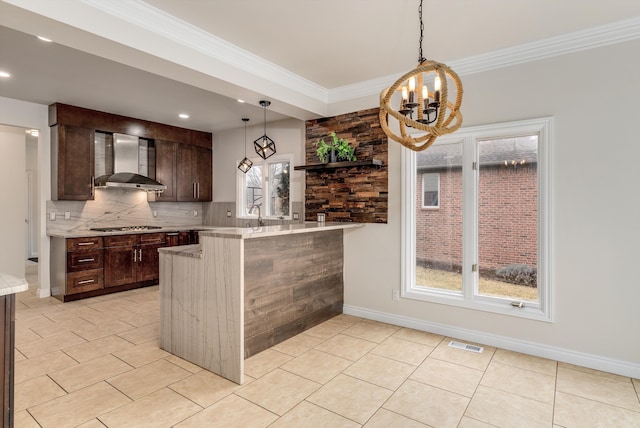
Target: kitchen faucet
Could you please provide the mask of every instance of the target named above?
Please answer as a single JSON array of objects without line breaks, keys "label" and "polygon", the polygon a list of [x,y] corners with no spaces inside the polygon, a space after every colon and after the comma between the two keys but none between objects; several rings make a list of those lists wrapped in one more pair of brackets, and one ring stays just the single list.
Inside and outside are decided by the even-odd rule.
[{"label": "kitchen faucet", "polygon": [[262,220],[261,213],[261,209],[260,205],[255,205],[255,204],[251,206],[249,210],[249,214],[253,214],[254,208],[257,208],[258,210],[258,218],[257,223],[258,221],[258,227],[260,227],[264,225],[263,218]]}]

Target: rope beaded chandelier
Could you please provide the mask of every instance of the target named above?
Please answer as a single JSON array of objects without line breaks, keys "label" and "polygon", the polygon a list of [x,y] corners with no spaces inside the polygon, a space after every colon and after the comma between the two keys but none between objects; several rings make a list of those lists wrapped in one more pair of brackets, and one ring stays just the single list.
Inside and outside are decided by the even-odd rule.
[{"label": "rope beaded chandelier", "polygon": [[[380,122],[383,130],[388,137],[414,151],[422,151],[431,146],[437,137],[454,132],[462,126],[462,116],[460,110],[463,92],[462,84],[457,74],[445,64],[423,58],[422,47],[424,26],[422,18],[422,0],[420,0],[419,12],[420,32],[418,67],[404,74],[389,87],[383,90],[380,95]],[[397,90],[401,93],[400,109],[394,110],[391,105],[391,99]],[[398,120],[400,135],[395,134],[389,127],[389,115]],[[407,126],[427,133],[414,137],[407,132]],[[455,91],[455,99],[452,103],[449,99],[449,83],[453,83]],[[426,82],[434,78],[434,92],[429,92]]]}]

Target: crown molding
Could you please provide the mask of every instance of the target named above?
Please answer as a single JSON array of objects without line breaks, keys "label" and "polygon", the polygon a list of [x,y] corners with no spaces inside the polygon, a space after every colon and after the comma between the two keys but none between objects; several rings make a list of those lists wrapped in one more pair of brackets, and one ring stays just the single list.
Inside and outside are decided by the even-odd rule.
[{"label": "crown molding", "polygon": [[[633,40],[640,38],[640,17],[638,17],[609,24],[545,39],[508,48],[493,51],[449,62],[448,66],[456,71],[459,76],[468,75],[572,53]],[[407,70],[398,73],[332,89],[329,92],[329,103],[345,101],[374,95],[378,96],[381,91],[386,88]]]},{"label": "crown molding", "polygon": [[[145,30],[218,61],[223,62],[250,74],[287,88],[326,104],[328,100],[328,90],[323,87],[288,70],[245,50],[140,0],[124,0],[115,2],[111,0],[80,0],[85,4],[135,26]],[[201,72],[208,73],[203,70],[197,70]]]},{"label": "crown molding", "polygon": [[[175,17],[140,0],[123,0],[116,2],[109,0],[80,0],[85,4],[180,45],[255,76],[291,90],[327,105],[367,97],[376,96],[407,70],[394,74],[331,89],[326,88],[277,65]],[[623,42],[640,38],[640,16],[609,24],[468,57],[448,62],[449,66],[460,76],[483,72]]]}]

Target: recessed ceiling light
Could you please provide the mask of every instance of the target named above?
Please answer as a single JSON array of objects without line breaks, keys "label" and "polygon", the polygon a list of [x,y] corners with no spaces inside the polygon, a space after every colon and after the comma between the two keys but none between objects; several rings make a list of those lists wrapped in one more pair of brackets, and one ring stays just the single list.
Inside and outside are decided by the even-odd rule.
[{"label": "recessed ceiling light", "polygon": [[237,99],[238,102],[241,103],[245,103],[245,101],[241,99]]},{"label": "recessed ceiling light", "polygon": [[7,78],[11,77],[11,74],[7,72],[0,70],[0,77]]},{"label": "recessed ceiling light", "polygon": [[185,119],[189,118],[189,115],[184,113],[182,113],[178,115],[180,116],[178,117]]},{"label": "recessed ceiling light", "polygon": [[52,40],[48,38],[41,36],[37,36],[38,39],[45,42],[52,42]]}]

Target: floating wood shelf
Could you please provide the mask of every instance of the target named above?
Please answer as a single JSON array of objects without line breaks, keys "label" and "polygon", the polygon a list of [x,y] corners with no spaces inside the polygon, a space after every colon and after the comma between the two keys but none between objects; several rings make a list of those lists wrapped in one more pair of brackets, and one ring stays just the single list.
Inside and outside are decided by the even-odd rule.
[{"label": "floating wood shelf", "polygon": [[350,161],[340,162],[324,163],[295,166],[293,170],[319,170],[330,169],[359,166],[373,166],[380,167],[383,165],[383,161],[375,159],[368,159],[370,160],[358,161]]}]

